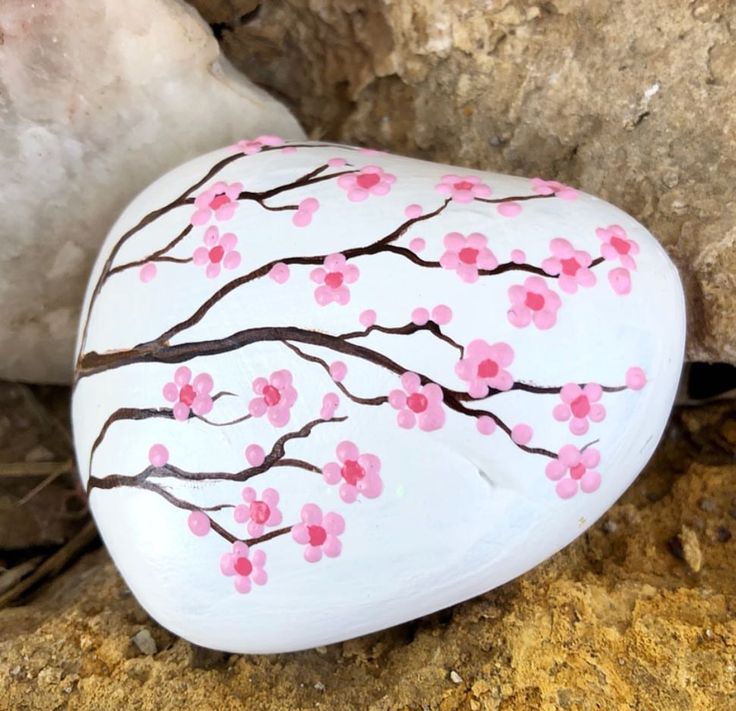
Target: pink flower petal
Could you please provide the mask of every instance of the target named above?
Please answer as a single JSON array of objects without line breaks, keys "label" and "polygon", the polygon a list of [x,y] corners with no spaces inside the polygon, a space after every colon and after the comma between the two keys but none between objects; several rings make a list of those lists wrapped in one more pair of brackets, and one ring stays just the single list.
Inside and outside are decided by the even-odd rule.
[{"label": "pink flower petal", "polygon": [[149,450],[149,461],[152,466],[157,467],[161,467],[167,464],[169,459],[169,454],[168,450],[164,445],[159,443],[160,444],[154,444]]},{"label": "pink flower petal", "polygon": [[204,536],[209,533],[211,526],[210,518],[204,513],[200,511],[192,511],[188,517],[188,525],[192,533],[198,536]]},{"label": "pink flower petal", "polygon": [[254,467],[260,466],[265,460],[265,453],[262,447],[257,444],[249,444],[245,450],[245,457],[249,464]]}]

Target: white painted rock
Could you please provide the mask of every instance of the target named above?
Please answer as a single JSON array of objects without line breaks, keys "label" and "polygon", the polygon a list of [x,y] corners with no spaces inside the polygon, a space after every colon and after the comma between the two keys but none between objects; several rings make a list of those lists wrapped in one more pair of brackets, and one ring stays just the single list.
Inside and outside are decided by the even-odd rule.
[{"label": "white painted rock", "polygon": [[66,0],[62,2],[0,1],[0,199],[0,379],[71,382],[75,331],[85,280],[110,224],[143,185],[186,160],[235,140],[243,130],[256,134],[277,132],[296,139],[304,136],[296,121],[282,105],[246,80],[222,56],[209,28],[190,6],[178,0]]},{"label": "white painted rock", "polygon": [[570,542],[607,510],[643,468],[661,435],[674,397],[684,348],[684,302],[678,275],[659,244],[642,226],[613,206],[553,181],[495,175],[329,144],[283,143],[269,138],[244,142],[191,161],[158,180],[130,205],[112,229],[93,272],[81,326],[73,412],[79,464],[97,523],[113,558],[139,601],[162,625],[200,645],[235,652],[279,652],[326,644],[383,628],[467,599],[521,574]]}]

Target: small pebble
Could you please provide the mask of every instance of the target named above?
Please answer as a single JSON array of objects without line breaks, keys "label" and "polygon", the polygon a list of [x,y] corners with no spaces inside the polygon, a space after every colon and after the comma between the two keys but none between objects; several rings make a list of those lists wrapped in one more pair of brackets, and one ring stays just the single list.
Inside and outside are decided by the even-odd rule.
[{"label": "small pebble", "polygon": [[453,683],[458,684],[462,683],[463,681],[462,677],[454,670],[453,669],[450,673],[450,678]]},{"label": "small pebble", "polygon": [[698,537],[694,530],[688,527],[683,525],[682,530],[679,537],[682,543],[684,558],[685,561],[692,571],[697,573],[701,570],[703,563],[703,557]]},{"label": "small pebble", "polygon": [[132,641],[142,654],[149,656],[156,654],[157,650],[156,642],[148,629],[143,628],[132,637]]},{"label": "small pebble", "polygon": [[701,510],[707,512],[711,512],[715,511],[716,507],[715,503],[712,499],[704,498],[699,501],[699,506]]},{"label": "small pebble", "polygon": [[732,537],[732,533],[727,527],[723,526],[719,526],[716,532],[717,538],[719,542],[724,543],[729,541]]}]

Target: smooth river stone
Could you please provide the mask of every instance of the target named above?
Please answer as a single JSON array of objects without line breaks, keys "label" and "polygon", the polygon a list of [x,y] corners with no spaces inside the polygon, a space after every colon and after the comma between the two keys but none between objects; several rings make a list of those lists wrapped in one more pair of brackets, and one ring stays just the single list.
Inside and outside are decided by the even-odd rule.
[{"label": "smooth river stone", "polygon": [[109,551],[137,599],[159,623],[196,644],[234,652],[281,652],[332,643],[406,621],[482,593],[521,574],[572,541],[601,516],[641,472],[662,433],[674,398],[683,355],[685,328],[683,291],[675,269],[653,236],[625,212],[554,181],[503,176],[325,143],[287,142],[269,137],[240,143],[189,162],[152,184],[124,211],[107,238],[90,280],[80,330],[73,411],[79,468],[90,495],[90,506]]}]

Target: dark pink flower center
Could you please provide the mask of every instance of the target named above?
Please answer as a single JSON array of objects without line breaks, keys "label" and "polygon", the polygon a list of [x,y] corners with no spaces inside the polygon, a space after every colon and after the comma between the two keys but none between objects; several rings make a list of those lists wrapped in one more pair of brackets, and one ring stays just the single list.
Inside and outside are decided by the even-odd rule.
[{"label": "dark pink flower center", "polygon": [[570,408],[573,414],[576,418],[583,418],[587,416],[591,409],[589,399],[584,395],[580,395],[570,404]]},{"label": "dark pink flower center", "polygon": [[478,376],[482,378],[493,378],[499,373],[499,367],[496,361],[489,358],[480,362],[477,369]]},{"label": "dark pink flower center", "polygon": [[529,291],[526,295],[525,301],[525,305],[529,308],[534,311],[538,311],[542,310],[545,304],[545,300],[544,296],[538,293]]},{"label": "dark pink flower center", "polygon": [[341,272],[329,272],[325,277],[324,281],[327,286],[333,289],[337,289],[341,287],[343,283],[344,277]]},{"label": "dark pink flower center", "polygon": [[181,388],[179,395],[179,401],[186,405],[186,406],[190,408],[196,397],[196,393],[192,385],[188,384]]},{"label": "dark pink flower center", "polygon": [[250,505],[250,516],[251,520],[258,524],[262,524],[269,520],[271,512],[270,507],[263,501],[253,501]]},{"label": "dark pink flower center", "polygon": [[620,254],[626,254],[630,251],[631,245],[629,241],[621,238],[617,236],[613,236],[610,240],[611,246]]},{"label": "dark pink flower center", "polygon": [[409,409],[416,413],[424,412],[427,408],[428,402],[426,397],[420,393],[412,393],[407,399],[407,405]]},{"label": "dark pink flower center", "polygon": [[237,573],[242,576],[249,576],[253,568],[252,564],[247,557],[238,557],[235,562],[234,568]]},{"label": "dark pink flower center", "polygon": [[357,176],[356,181],[359,186],[360,187],[367,190],[374,186],[380,182],[380,176],[376,173],[364,173]]},{"label": "dark pink flower center", "polygon": [[307,527],[309,538],[309,544],[313,546],[321,546],[326,541],[327,533],[323,527],[318,525],[310,525]]},{"label": "dark pink flower center", "polygon": [[346,460],[341,469],[342,476],[348,484],[355,486],[357,482],[364,478],[365,474],[365,469],[355,460]]},{"label": "dark pink flower center", "polygon": [[474,184],[469,181],[465,180],[461,180],[454,183],[454,188],[457,190],[471,190]]},{"label": "dark pink flower center", "polygon": [[268,406],[275,406],[280,402],[281,398],[281,394],[277,388],[272,385],[267,385],[263,388],[262,395],[265,401]]},{"label": "dark pink flower center", "polygon": [[479,250],[469,247],[465,247],[460,250],[458,254],[460,261],[466,264],[475,264],[478,256]]},{"label": "dark pink flower center", "polygon": [[578,270],[581,266],[579,262],[574,258],[569,258],[567,259],[561,259],[560,262],[562,266],[562,273],[567,275],[574,276]]},{"label": "dark pink flower center", "polygon": [[210,209],[216,210],[225,205],[231,202],[229,198],[225,193],[217,193],[212,199],[209,204]]},{"label": "dark pink flower center", "polygon": [[578,480],[585,474],[586,468],[582,463],[578,463],[578,464],[570,468],[570,472],[571,478]]},{"label": "dark pink flower center", "polygon": [[209,258],[211,262],[216,263],[220,262],[224,255],[224,247],[218,245],[209,250]]}]

